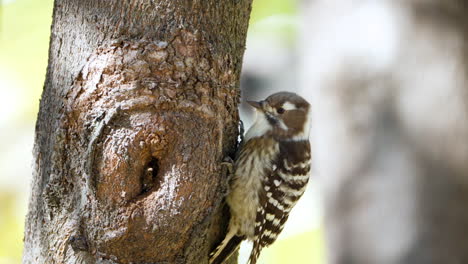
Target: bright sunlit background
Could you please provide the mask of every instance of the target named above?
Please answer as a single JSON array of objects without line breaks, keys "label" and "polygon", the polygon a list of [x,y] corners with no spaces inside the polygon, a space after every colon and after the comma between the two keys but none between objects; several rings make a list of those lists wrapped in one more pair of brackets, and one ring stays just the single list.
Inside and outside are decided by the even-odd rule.
[{"label": "bright sunlit background", "polygon": [[[23,231],[32,174],[31,170],[35,120],[46,72],[49,39],[52,14],[53,0],[0,0],[0,225],[0,264],[15,264],[21,262]],[[297,0],[254,0],[246,51],[242,81],[243,97],[250,99],[261,99],[275,91],[284,90],[297,91],[297,34],[299,21]],[[260,264],[292,263],[297,264],[317,264],[324,263],[323,245],[321,228],[321,211],[318,200],[318,193],[313,179],[306,193],[293,211],[286,227],[276,244],[263,252],[260,259]],[[248,126],[251,119],[251,112],[242,105],[240,114]],[[248,256],[249,245],[242,246],[240,263],[245,263]]]}]

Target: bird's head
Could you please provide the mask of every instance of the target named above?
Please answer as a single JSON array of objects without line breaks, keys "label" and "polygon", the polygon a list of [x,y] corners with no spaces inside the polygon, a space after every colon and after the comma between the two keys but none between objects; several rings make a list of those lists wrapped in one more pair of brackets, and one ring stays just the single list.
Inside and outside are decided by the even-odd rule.
[{"label": "bird's head", "polygon": [[310,104],[303,98],[295,93],[287,92],[279,92],[271,95],[262,101],[248,101],[249,104],[256,109],[256,113],[257,115],[254,123],[247,133],[246,135],[246,139],[262,136],[268,134],[280,140],[304,140],[308,139],[309,133],[309,112]]}]

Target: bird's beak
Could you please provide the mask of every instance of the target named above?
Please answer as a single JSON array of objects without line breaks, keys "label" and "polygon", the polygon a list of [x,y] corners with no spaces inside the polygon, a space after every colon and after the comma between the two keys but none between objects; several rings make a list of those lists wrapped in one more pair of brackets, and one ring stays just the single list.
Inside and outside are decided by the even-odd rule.
[{"label": "bird's beak", "polygon": [[256,102],[258,101],[247,101],[248,104],[255,108],[259,110],[262,110],[262,101]]}]

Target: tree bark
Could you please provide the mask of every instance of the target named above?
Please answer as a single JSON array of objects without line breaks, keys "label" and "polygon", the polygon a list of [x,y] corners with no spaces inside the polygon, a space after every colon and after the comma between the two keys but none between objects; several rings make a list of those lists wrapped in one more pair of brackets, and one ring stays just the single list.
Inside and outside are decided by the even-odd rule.
[{"label": "tree bark", "polygon": [[468,95],[467,91],[468,53],[468,4],[459,0],[437,1],[406,0],[402,1],[324,1],[311,1],[306,9],[308,27],[305,33],[304,86],[311,90],[313,121],[312,141],[316,174],[322,184],[325,197],[325,216],[328,262],[332,264],[395,264],[468,263],[468,237],[465,230],[468,225]]},{"label": "tree bark", "polygon": [[26,225],[23,263],[207,263],[209,252],[222,237],[226,223],[220,205],[226,186],[226,171],[221,164],[223,158],[233,155],[237,147],[238,125],[239,78],[251,5],[251,0],[151,0],[112,0],[104,1],[82,0],[55,0],[48,70],[37,122],[34,152],[35,159],[32,191]]}]

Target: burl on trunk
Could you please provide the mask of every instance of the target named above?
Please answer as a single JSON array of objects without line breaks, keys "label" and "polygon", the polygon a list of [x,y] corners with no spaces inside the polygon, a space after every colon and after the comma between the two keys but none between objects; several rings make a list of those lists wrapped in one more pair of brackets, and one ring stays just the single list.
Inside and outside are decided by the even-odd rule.
[{"label": "burl on trunk", "polygon": [[226,174],[221,163],[224,157],[231,155],[236,151],[238,128],[239,77],[251,4],[249,0],[235,1],[175,1],[171,0],[149,1],[101,1],[55,0],[48,72],[36,127],[35,158],[35,171],[25,233],[25,245],[23,263],[207,263],[210,250],[222,237],[224,222],[219,205],[225,190]]}]

